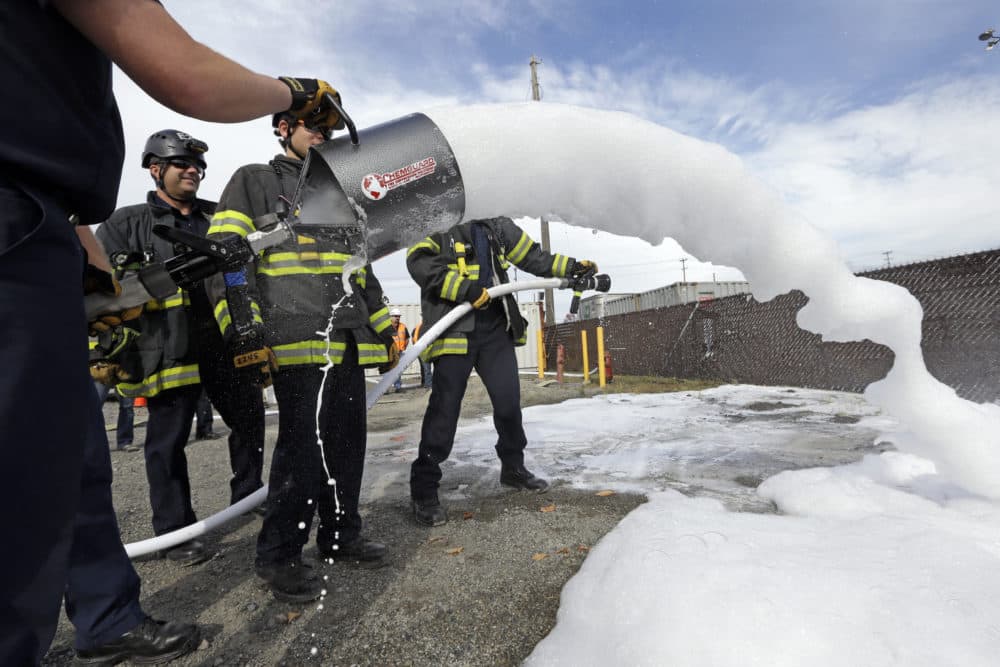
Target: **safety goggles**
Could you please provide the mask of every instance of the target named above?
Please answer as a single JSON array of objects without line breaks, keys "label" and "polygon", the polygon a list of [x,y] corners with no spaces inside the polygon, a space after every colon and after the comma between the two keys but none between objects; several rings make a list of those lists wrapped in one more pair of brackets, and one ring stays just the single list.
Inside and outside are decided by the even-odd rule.
[{"label": "safety goggles", "polygon": [[299,125],[301,125],[307,130],[313,133],[322,135],[325,140],[329,140],[333,133],[333,128],[320,124],[315,124],[301,119],[297,121]]},{"label": "safety goggles", "polygon": [[192,159],[175,157],[167,160],[167,164],[183,171],[186,171],[191,168],[196,168],[199,178],[204,178],[205,174],[205,167],[199,163]]}]

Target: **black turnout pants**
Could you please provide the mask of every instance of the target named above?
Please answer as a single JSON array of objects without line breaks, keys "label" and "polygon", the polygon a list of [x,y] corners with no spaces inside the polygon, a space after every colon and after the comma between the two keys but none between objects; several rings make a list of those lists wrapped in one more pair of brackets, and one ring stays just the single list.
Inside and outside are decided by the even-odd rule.
[{"label": "black turnout pants", "polygon": [[435,359],[432,380],[432,390],[424,417],[417,459],[411,466],[411,497],[416,500],[436,498],[442,473],[440,465],[451,453],[462,403],[471,371],[475,369],[486,389],[492,404],[494,424],[498,435],[496,450],[503,466],[522,466],[527,441],[522,424],[518,371],[513,342],[505,327],[505,317],[494,307],[484,312],[476,311],[476,327],[468,336],[468,353],[464,355],[443,355]]},{"label": "black turnout pants", "polygon": [[[198,364],[201,381],[210,401],[229,428],[228,445],[233,476],[230,482],[231,490],[231,504],[244,498],[263,486],[262,478],[265,437],[265,414],[262,390],[246,382],[238,373],[233,364],[232,354],[227,352],[221,335],[213,322],[211,328],[203,333],[199,332]],[[211,432],[211,419],[206,429]]]},{"label": "black turnout pants", "polygon": [[[275,374],[274,387],[279,410],[279,431],[271,463],[266,514],[257,545],[257,565],[278,564],[297,558],[308,541],[314,512],[318,512],[320,521],[316,537],[318,548],[327,550],[338,544],[346,544],[360,535],[362,522],[358,509],[366,447],[366,418],[364,370],[358,366],[357,346],[349,339],[343,362],[331,368],[324,382],[324,373],[317,365],[284,366]],[[317,400],[321,395],[322,401],[319,416],[319,440],[317,436]]]},{"label": "black turnout pants", "polygon": [[[192,507],[186,455],[185,451],[203,385],[195,384],[165,390],[147,400],[149,419],[144,450],[155,534],[160,535],[183,527],[197,521]],[[231,430],[228,441],[232,473],[231,486],[231,504],[245,497],[263,486],[264,410],[261,390],[241,379],[224,351],[221,335],[208,329],[200,329],[192,339],[198,341],[197,355],[201,380],[213,404]]]}]

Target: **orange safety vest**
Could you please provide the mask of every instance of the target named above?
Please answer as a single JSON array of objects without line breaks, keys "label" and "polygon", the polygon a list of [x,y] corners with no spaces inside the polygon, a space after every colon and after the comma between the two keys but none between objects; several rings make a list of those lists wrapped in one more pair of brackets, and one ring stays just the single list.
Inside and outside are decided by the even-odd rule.
[{"label": "orange safety vest", "polygon": [[411,340],[414,344],[417,343],[421,334],[422,324],[422,320],[416,326],[411,333]]},{"label": "orange safety vest", "polygon": [[399,352],[403,352],[408,345],[407,331],[405,325],[400,321],[396,328],[396,330],[393,334],[393,339]]}]

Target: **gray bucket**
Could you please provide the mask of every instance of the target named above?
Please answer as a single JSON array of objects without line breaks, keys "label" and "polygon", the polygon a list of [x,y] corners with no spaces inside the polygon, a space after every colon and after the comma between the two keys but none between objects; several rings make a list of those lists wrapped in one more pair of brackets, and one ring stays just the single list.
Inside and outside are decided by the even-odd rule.
[{"label": "gray bucket", "polygon": [[369,263],[413,244],[429,234],[446,230],[462,221],[465,207],[465,195],[460,170],[450,146],[438,127],[424,114],[414,114],[359,131],[357,144],[346,135],[313,147],[307,155],[295,200],[299,212],[290,222],[307,234],[335,233],[364,238]]}]

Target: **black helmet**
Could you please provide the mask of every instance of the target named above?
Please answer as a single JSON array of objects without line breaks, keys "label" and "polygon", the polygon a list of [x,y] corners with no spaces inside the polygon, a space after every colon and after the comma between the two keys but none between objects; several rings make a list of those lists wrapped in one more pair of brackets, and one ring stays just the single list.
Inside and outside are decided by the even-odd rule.
[{"label": "black helmet", "polygon": [[208,149],[208,145],[186,133],[171,129],[167,129],[156,132],[148,138],[142,156],[142,168],[148,168],[155,158],[168,159],[178,157],[184,157],[192,159],[204,170],[207,166],[203,156]]}]

